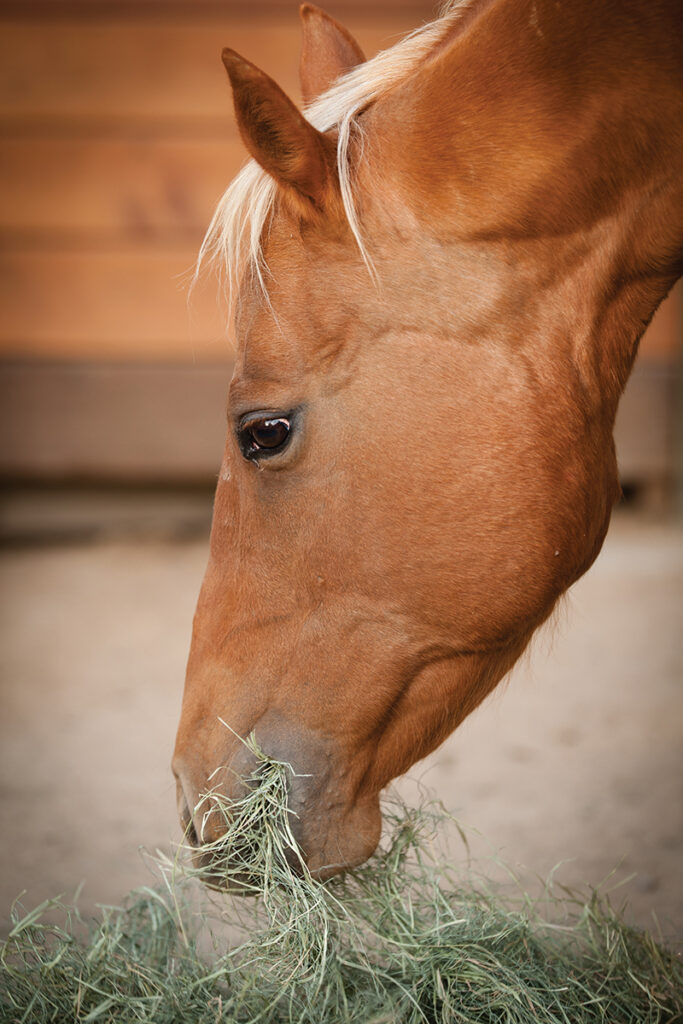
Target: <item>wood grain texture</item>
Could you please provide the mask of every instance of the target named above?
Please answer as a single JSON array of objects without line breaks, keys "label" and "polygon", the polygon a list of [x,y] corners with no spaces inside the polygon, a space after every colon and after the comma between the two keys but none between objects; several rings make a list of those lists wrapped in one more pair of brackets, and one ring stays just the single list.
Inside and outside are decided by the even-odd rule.
[{"label": "wood grain texture", "polygon": [[[232,16],[269,18],[274,15],[296,16],[298,5],[295,0],[29,0],[0,0],[0,15],[33,19],[49,15],[74,16],[96,18],[106,16],[133,16],[153,13],[162,16],[199,16],[229,11]],[[324,3],[324,9],[337,19],[348,18],[364,21],[378,17],[393,17],[397,11],[408,13],[416,23],[433,18],[438,12],[439,4],[421,0],[335,0]]]},{"label": "wood grain texture", "polygon": [[[4,19],[0,36],[0,126],[6,131],[51,133],[71,127],[90,128],[94,135],[134,130],[151,122],[171,132],[229,131],[231,107],[228,85],[219,54],[226,44],[261,65],[294,99],[299,100],[298,67],[300,36],[298,17],[294,13],[270,17],[265,25],[258,16],[247,19],[228,14],[206,17],[73,18]],[[402,14],[364,26],[359,35],[365,50],[371,53],[392,43],[414,25],[414,19]]]},{"label": "wood grain texture", "polygon": [[164,236],[171,242],[184,235],[195,245],[205,229],[217,201],[248,155],[231,124],[224,139],[169,138],[140,138],[88,140],[43,137],[5,140],[0,168],[0,230],[6,242],[30,239],[37,245],[53,246],[56,241],[85,245],[128,238],[143,241]]},{"label": "wood grain texture", "polygon": [[195,248],[159,249],[149,245],[114,251],[16,251],[0,255],[0,303],[4,311],[0,324],[0,354],[6,358],[109,359],[177,359],[189,362],[207,359],[218,361],[230,355],[215,283],[210,280],[194,294],[188,306],[188,287],[195,255]]}]

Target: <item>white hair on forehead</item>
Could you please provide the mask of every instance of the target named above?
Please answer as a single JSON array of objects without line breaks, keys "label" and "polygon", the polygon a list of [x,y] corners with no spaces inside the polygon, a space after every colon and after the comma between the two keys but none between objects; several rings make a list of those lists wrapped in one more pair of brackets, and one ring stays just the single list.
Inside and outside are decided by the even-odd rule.
[{"label": "white hair on forehead", "polygon": [[[352,132],[360,133],[356,115],[411,74],[427,56],[469,4],[471,0],[447,0],[438,18],[420,27],[391,47],[348,72],[304,110],[305,117],[319,131],[337,130],[337,166],[342,200],[347,220],[369,272],[374,275],[371,259],[364,244],[357,215],[348,153]],[[263,257],[262,238],[277,195],[278,185],[252,158],[240,171],[219,202],[199,252],[195,273],[195,281],[203,265],[212,264],[225,284],[228,308],[232,309],[233,301],[243,270],[250,265],[265,293],[267,268]]]}]

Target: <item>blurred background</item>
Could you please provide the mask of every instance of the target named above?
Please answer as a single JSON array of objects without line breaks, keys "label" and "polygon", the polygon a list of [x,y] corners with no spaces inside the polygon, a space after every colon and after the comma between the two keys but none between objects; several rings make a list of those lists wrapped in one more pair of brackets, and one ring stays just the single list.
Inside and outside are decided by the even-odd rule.
[{"label": "blurred background", "polygon": [[[225,393],[232,362],[213,282],[198,288],[188,306],[187,288],[198,248],[216,202],[244,159],[219,50],[228,44],[263,67],[298,100],[298,6],[289,0],[3,0],[0,4],[0,260],[0,524],[2,588],[2,674],[0,913],[22,887],[31,902],[87,880],[85,900],[116,900],[141,874],[137,844],[166,846],[176,829],[169,763],[180,700],[191,618],[205,559],[212,495],[223,445]],[[681,651],[675,618],[681,595],[678,357],[681,317],[681,288],[661,308],[647,333],[620,411],[616,436],[626,507],[585,590],[585,603],[550,657],[527,663],[513,693],[488,704],[431,764],[445,800],[536,874],[585,850],[575,880],[595,882],[620,860],[646,879],[629,890],[641,920],[653,906],[683,928],[675,860],[680,854]],[[435,14],[430,2],[341,0],[327,5],[371,55]],[[525,798],[518,812],[497,779],[508,778]],[[591,701],[604,694],[607,719],[598,729]],[[610,842],[603,843],[607,807],[615,822]],[[593,789],[602,769],[607,777],[601,802]]]}]

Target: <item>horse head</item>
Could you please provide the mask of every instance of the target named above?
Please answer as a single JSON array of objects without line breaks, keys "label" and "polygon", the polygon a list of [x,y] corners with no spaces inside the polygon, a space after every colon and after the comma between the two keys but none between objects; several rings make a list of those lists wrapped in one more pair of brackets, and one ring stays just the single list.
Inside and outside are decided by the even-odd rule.
[{"label": "horse head", "polygon": [[[368,63],[348,32],[314,7],[305,7],[302,88],[309,105],[305,117],[269,76],[230,50],[224,53],[240,132],[253,159],[218,211],[207,246],[230,260],[235,286],[236,363],[228,395],[226,444],[216,494],[208,565],[197,608],[174,762],[182,820],[189,824],[200,793],[215,785],[234,796],[253,767],[253,754],[237,739],[253,733],[263,752],[294,767],[290,798],[296,836],[311,870],[322,878],[367,859],[379,839],[381,789],[438,745],[504,676],[564,591],[597,557],[618,490],[611,434],[617,399],[629,368],[611,354],[626,317],[642,331],[645,307],[656,303],[652,283],[631,291],[616,327],[609,290],[628,231],[607,231],[616,216],[611,193],[596,207],[591,178],[570,160],[578,145],[559,118],[565,98],[505,60],[493,3],[460,7]],[[498,79],[483,58],[497,38]],[[211,826],[194,821],[196,842],[212,839]]]}]

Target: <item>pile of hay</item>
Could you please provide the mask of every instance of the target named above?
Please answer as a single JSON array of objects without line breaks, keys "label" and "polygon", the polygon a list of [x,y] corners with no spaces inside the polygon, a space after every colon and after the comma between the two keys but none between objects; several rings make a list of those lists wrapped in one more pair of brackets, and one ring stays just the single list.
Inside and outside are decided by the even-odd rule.
[{"label": "pile of hay", "polygon": [[[263,758],[246,797],[228,806],[214,793],[204,799],[205,814],[225,814],[228,834],[213,846],[210,866],[180,871],[167,862],[162,886],[136,891],[124,907],[102,909],[101,919],[86,933],[75,909],[52,900],[24,916],[15,907],[12,930],[0,953],[0,1022],[153,1022],[157,1024],[216,1024],[222,1022],[405,1024],[499,1024],[584,1024],[648,1024],[683,1021],[683,972],[677,959],[647,935],[627,927],[606,901],[594,895],[587,901],[544,899],[544,916],[526,899],[513,904],[456,872],[433,853],[442,813],[431,807],[394,814],[381,850],[363,867],[324,884],[312,880],[299,860],[285,804],[289,766]],[[258,899],[201,896],[194,876],[214,878],[221,873],[258,893]],[[242,938],[226,949],[225,922],[240,927]],[[45,911],[61,910],[61,924],[46,922]]]}]

